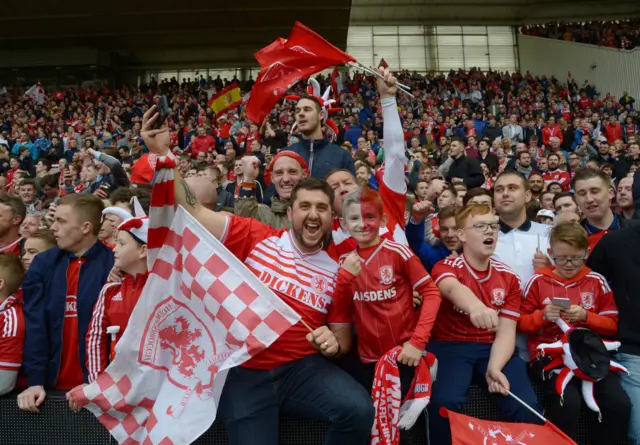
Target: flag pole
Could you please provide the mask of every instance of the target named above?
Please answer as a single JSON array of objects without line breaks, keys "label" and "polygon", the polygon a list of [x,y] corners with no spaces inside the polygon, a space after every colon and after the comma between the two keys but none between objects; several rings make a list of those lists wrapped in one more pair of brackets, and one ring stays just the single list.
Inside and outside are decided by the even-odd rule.
[{"label": "flag pole", "polygon": [[[356,68],[358,68],[370,74],[380,78],[384,78],[381,74],[374,70],[358,62],[350,62],[350,65]],[[413,94],[408,91],[409,87],[401,83],[397,82],[396,81],[396,85],[400,91],[406,94],[412,98],[416,98]]]},{"label": "flag pole", "polygon": [[546,423],[548,422],[546,418],[539,413],[534,409],[527,404],[525,402],[510,391],[507,390],[507,393],[531,412],[544,422]]}]

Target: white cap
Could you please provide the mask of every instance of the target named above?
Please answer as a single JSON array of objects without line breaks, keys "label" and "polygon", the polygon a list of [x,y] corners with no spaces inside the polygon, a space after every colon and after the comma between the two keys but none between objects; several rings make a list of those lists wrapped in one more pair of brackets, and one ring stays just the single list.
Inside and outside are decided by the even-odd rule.
[{"label": "white cap", "polygon": [[542,209],[538,211],[536,216],[539,217],[545,217],[552,218],[552,220],[555,216],[554,212],[553,212],[550,210],[544,209]]}]

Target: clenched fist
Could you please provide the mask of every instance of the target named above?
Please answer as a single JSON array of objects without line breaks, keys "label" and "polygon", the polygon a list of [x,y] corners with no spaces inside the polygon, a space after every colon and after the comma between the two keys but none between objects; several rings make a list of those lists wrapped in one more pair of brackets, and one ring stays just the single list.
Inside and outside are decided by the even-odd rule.
[{"label": "clenched fist", "polygon": [[354,252],[354,253],[349,254],[342,264],[342,267],[353,275],[357,277],[362,270],[361,261],[360,257]]},{"label": "clenched fist", "polygon": [[433,179],[430,184],[427,193],[426,198],[428,201],[435,202],[442,193],[446,184],[445,182],[439,179]]},{"label": "clenched fist", "polygon": [[426,217],[434,212],[433,202],[425,200],[417,203],[413,205],[412,210],[412,217],[415,223],[420,223]]}]

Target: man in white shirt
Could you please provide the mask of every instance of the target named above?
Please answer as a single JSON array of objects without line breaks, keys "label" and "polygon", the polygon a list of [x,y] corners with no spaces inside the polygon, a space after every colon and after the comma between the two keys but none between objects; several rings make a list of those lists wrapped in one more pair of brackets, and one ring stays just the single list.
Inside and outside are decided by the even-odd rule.
[{"label": "man in white shirt", "polygon": [[[493,257],[510,266],[517,274],[523,287],[534,274],[535,270],[551,265],[551,261],[545,254],[549,247],[549,237],[548,233],[551,226],[541,224],[528,220],[526,214],[526,205],[531,199],[531,193],[528,182],[523,175],[515,171],[505,171],[498,176],[494,185],[494,206],[499,217],[500,229],[497,244]],[[517,344],[520,355],[525,361],[529,360],[526,344],[526,336],[518,335]]]}]

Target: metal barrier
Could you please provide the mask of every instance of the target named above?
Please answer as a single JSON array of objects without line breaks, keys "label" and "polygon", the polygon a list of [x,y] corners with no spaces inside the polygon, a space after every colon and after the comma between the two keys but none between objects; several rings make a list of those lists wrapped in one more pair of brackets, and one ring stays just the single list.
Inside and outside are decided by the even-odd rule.
[{"label": "metal barrier", "polygon": [[[79,413],[72,413],[68,408],[63,393],[50,391],[46,400],[39,414],[26,413],[17,409],[16,393],[0,398],[0,445],[111,445],[116,443],[92,414],[85,410]],[[280,427],[280,443],[284,445],[323,445],[326,431],[326,424],[322,422],[289,418],[283,418]],[[468,401],[463,410],[465,414],[487,420],[500,420],[500,415],[498,409],[478,386],[472,386],[469,391]],[[224,428],[219,422],[215,422],[211,429],[194,443],[200,445],[226,445],[227,440]],[[427,445],[425,423],[420,419],[412,431],[412,445]],[[583,406],[583,415],[580,421],[578,444],[589,445],[586,439],[589,417],[585,416],[586,407]]]}]

